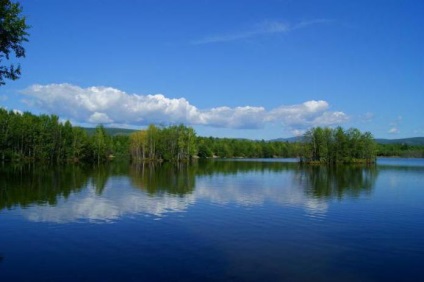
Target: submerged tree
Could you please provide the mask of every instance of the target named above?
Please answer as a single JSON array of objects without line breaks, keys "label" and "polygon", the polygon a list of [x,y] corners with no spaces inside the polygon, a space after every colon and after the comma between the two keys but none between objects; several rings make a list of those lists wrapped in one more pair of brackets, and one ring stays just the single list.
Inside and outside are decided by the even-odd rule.
[{"label": "submerged tree", "polygon": [[15,3],[9,0],[0,0],[0,86],[5,84],[4,80],[7,79],[15,80],[20,77],[21,71],[20,65],[16,66],[13,63],[8,66],[3,65],[3,59],[9,60],[13,53],[15,58],[25,57],[25,50],[21,43],[28,41],[27,36],[29,35],[26,30],[30,27],[26,23],[26,18],[21,15],[22,9],[21,5],[19,3]]}]

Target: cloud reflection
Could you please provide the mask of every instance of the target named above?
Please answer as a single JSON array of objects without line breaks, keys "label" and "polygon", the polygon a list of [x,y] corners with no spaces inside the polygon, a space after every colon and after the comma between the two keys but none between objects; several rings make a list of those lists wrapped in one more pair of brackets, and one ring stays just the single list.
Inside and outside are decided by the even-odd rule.
[{"label": "cloud reflection", "polygon": [[[53,187],[47,195],[48,203],[39,191],[46,191],[46,187],[31,187],[32,194],[16,189],[18,202],[13,203],[9,201],[8,206],[21,205],[23,216],[33,222],[53,222],[57,223],[80,222],[106,223],[138,215],[152,216],[159,219],[172,213],[187,211],[190,206],[197,204],[248,207],[265,207],[274,206],[286,209],[303,209],[308,217],[323,218],[329,209],[328,200],[333,198],[356,197],[369,194],[373,187],[377,175],[375,169],[356,167],[331,168],[321,167],[299,167],[297,163],[263,162],[231,162],[215,161],[201,165],[176,167],[170,164],[157,166],[133,166],[128,173],[124,172],[124,176],[109,176],[110,170],[99,169],[84,175],[81,170],[75,169],[68,172],[69,176],[77,180],[78,186],[73,188],[64,185],[69,183],[63,173],[57,172],[47,177],[43,174],[44,180],[34,183],[58,183],[47,179],[62,179],[61,185]],[[26,187],[25,176],[14,180],[17,187]],[[33,196],[22,202],[22,194]],[[6,183],[12,183],[10,177]],[[65,188],[67,192],[59,190]]]},{"label": "cloud reflection", "polygon": [[[145,191],[135,190],[128,181],[119,180],[117,184],[113,178],[108,181],[101,195],[97,194],[95,187],[90,187],[83,191],[71,195],[66,199],[61,197],[55,205],[36,205],[22,210],[24,217],[33,222],[47,222],[62,223],[79,222],[104,223],[113,222],[122,218],[142,214],[159,218],[163,217],[170,213],[185,212],[189,206],[199,202],[206,202],[223,206],[231,204],[243,207],[258,207],[269,203],[289,207],[299,207],[305,209],[307,214],[325,214],[328,206],[324,200],[308,198],[302,190],[294,189],[290,186],[290,179],[284,179],[284,183],[271,183],[266,187],[260,186],[263,179],[252,174],[242,176],[238,179],[223,177],[219,187],[211,187],[208,177],[199,177],[194,191],[183,196],[167,193],[150,194]],[[239,180],[247,176],[243,181]]]},{"label": "cloud reflection", "polygon": [[[115,221],[125,216],[129,216],[139,214],[144,214],[159,217],[165,216],[168,213],[185,211],[190,204],[194,203],[194,198],[191,194],[184,197],[179,197],[169,194],[163,194],[152,197],[133,189],[127,180],[123,183],[121,179],[117,184],[113,178],[105,187],[102,195],[97,195],[95,187],[90,187],[82,193],[74,194],[67,199],[61,198],[55,206],[48,205],[35,206],[22,210],[23,215],[30,221],[39,222],[47,222],[64,223],[88,221],[94,223],[102,223]],[[116,186],[120,186],[118,190]]]}]

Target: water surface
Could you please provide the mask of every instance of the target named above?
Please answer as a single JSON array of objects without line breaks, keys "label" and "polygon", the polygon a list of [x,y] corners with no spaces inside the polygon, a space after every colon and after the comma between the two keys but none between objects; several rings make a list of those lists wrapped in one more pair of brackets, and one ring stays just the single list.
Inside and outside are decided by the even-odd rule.
[{"label": "water surface", "polygon": [[193,165],[112,165],[100,167],[67,166],[63,167],[23,166],[0,165],[0,281],[35,281],[275,281],[420,281],[422,264],[424,260],[424,159],[380,159],[377,166],[302,167],[292,160],[232,160],[200,162]]}]

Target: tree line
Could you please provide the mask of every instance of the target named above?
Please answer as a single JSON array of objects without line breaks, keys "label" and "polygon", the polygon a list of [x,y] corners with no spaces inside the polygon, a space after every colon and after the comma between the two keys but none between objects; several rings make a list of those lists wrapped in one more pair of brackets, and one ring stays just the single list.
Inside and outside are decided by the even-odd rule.
[{"label": "tree line", "polygon": [[202,158],[218,157],[227,158],[292,158],[300,156],[301,148],[300,143],[292,143],[281,141],[250,140],[246,139],[222,138],[206,137],[198,137],[198,155]]},{"label": "tree line", "polygon": [[197,136],[193,128],[183,125],[157,126],[152,124],[145,129],[125,135],[110,134],[101,124],[92,130],[74,126],[68,121],[61,121],[57,115],[35,115],[28,112],[21,113],[0,108],[0,161],[29,161],[58,162],[86,162],[99,163],[106,162],[112,159],[128,159],[136,162],[141,161],[188,161],[194,158],[300,158],[306,162],[334,163],[372,162],[376,156],[405,156],[424,157],[424,147],[392,144],[376,144],[370,132],[361,133],[358,129],[351,129],[345,130],[340,127],[334,129],[317,127],[306,132],[302,139],[296,142],[255,140],[228,138],[221,138]]},{"label": "tree line", "polygon": [[419,158],[424,158],[424,146],[422,145],[410,145],[403,143],[398,143],[394,144],[378,144],[377,147],[377,152],[378,156],[391,157],[396,156],[396,157]]},{"label": "tree line", "polygon": [[111,136],[107,134],[103,126],[98,126],[93,135],[88,135],[86,129],[79,127],[75,127],[68,121],[62,123],[57,115],[41,115],[37,116],[27,112],[22,113],[14,111],[10,111],[0,108],[0,161],[37,161],[56,162],[65,161],[74,162],[78,161],[97,162],[103,162],[116,155],[126,155],[128,144],[128,138],[120,136]]},{"label": "tree line", "polygon": [[130,153],[132,160],[140,161],[145,160],[187,161],[193,158],[212,158],[216,157],[225,158],[261,158],[284,157],[295,157],[299,156],[300,150],[300,145],[296,143],[292,143],[277,141],[272,141],[223,138],[205,137],[197,136],[193,128],[181,124],[179,125],[164,126],[160,127],[151,125],[146,129],[135,132],[130,135]]},{"label": "tree line", "polygon": [[74,126],[68,121],[61,121],[57,115],[35,115],[28,112],[21,113],[0,108],[0,161],[35,161],[58,162],[91,162],[100,163],[115,158],[129,158],[134,161],[158,160],[169,161],[188,161],[194,158],[207,158],[220,157],[224,158],[241,157],[249,158],[296,157],[300,154],[301,144],[276,141],[272,141],[206,137],[197,136],[193,128],[183,125],[160,126],[150,125],[145,129],[136,131],[129,135],[110,135],[102,125],[97,126],[91,133],[83,128]]}]

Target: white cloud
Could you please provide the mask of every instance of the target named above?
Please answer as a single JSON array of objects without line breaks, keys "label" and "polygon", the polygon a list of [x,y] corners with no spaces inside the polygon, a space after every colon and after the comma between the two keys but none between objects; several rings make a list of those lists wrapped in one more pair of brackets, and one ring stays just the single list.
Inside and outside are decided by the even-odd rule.
[{"label": "white cloud", "polygon": [[312,123],[314,126],[327,125],[333,125],[338,124],[342,122],[348,121],[348,117],[342,112],[337,111],[339,112],[325,112],[315,118]]},{"label": "white cloud", "polygon": [[270,111],[267,119],[270,121],[280,122],[285,125],[298,130],[313,126],[326,126],[338,124],[348,121],[348,116],[342,112],[334,112],[328,111],[330,105],[325,101],[319,101],[311,100],[313,101],[308,101],[301,104],[289,106],[281,106]]},{"label": "white cloud", "polygon": [[306,130],[300,129],[294,129],[293,131],[292,129],[292,134],[297,137],[303,136],[304,133],[305,135]]},{"label": "white cloud", "polygon": [[310,26],[318,24],[325,24],[333,22],[333,20],[327,19],[315,19],[313,20],[307,20],[301,21],[294,25],[293,25],[291,29],[293,30],[296,29],[304,28]]},{"label": "white cloud", "polygon": [[393,127],[389,129],[388,133],[393,134],[398,134],[399,133],[399,129],[397,127]]},{"label": "white cloud", "polygon": [[88,118],[88,122],[93,123],[111,123],[114,121],[110,119],[107,114],[103,113],[95,112]]},{"label": "white cloud", "polygon": [[245,129],[262,128],[267,124],[279,124],[291,130],[301,130],[313,126],[324,126],[340,124],[348,120],[348,116],[344,113],[339,111],[330,111],[328,102],[321,100],[317,101],[313,100],[294,105],[283,105],[273,109],[267,110],[263,107],[243,106],[233,108],[225,106],[202,110],[192,105],[184,98],[168,98],[161,94],[147,95],[129,94],[117,89],[109,87],[93,87],[83,88],[69,84],[51,84],[47,85],[33,85],[21,92],[29,97],[30,103],[49,113],[56,114],[63,118],[69,119],[74,122],[95,124],[102,123],[118,125],[147,125],[153,123],[182,123],[193,126],[200,125],[227,128],[241,128]]},{"label": "white cloud", "polygon": [[192,44],[203,44],[225,42],[233,41],[252,38],[257,36],[266,35],[276,34],[281,33],[287,33],[294,30],[299,29],[305,28],[313,25],[327,23],[331,22],[331,20],[325,19],[317,19],[315,20],[305,21],[301,21],[297,23],[291,24],[286,22],[278,21],[265,21],[249,29],[245,30],[239,31],[223,34],[205,37],[201,39],[192,41]]},{"label": "white cloud", "polygon": [[247,106],[243,107],[238,107],[234,108],[224,107],[213,108],[209,110],[200,112],[199,117],[202,124],[219,127],[223,127],[221,126],[232,128],[259,128],[263,126],[264,121],[264,117],[266,113],[264,107],[254,107]]}]

